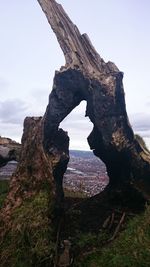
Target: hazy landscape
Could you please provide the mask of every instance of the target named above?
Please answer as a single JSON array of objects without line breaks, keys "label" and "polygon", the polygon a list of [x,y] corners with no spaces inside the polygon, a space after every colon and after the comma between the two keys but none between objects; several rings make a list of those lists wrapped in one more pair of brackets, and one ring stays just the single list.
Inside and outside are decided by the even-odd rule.
[{"label": "hazy landscape", "polygon": [[64,175],[64,188],[68,189],[68,190],[84,192],[87,196],[91,196],[95,195],[99,193],[104,189],[108,182],[108,177],[106,172],[106,168],[104,164],[98,158],[94,156],[92,152],[82,151],[72,151],[74,150],[70,151],[70,159],[66,173]]},{"label": "hazy landscape", "polygon": [[[105,165],[96,157],[95,157],[91,151],[79,151],[71,150],[70,153],[70,159],[66,173],[64,174],[63,185],[64,189],[66,189],[73,192],[80,192],[85,193],[86,196],[91,196],[95,195],[99,193],[104,189],[108,182],[108,177],[106,171]],[[15,161],[11,161],[5,166],[0,168],[0,179],[2,180],[7,179],[9,180],[12,174],[16,169],[18,163]]]}]

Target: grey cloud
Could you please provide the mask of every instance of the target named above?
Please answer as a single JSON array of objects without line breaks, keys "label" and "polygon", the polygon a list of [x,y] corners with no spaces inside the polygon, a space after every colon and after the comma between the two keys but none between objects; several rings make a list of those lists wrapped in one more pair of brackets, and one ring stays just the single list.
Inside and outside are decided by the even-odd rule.
[{"label": "grey cloud", "polygon": [[3,78],[1,76],[0,79],[0,92],[3,93],[5,89],[6,90],[9,86],[9,82]]},{"label": "grey cloud", "polygon": [[21,141],[21,137],[23,132],[23,124],[18,124],[16,128],[16,124],[9,123],[5,123],[0,121],[0,135],[6,137],[12,138],[12,139],[17,141],[19,142]]},{"label": "grey cloud", "polygon": [[78,121],[79,122],[86,122],[86,121],[90,119],[86,117],[85,118],[86,107],[86,103],[83,102],[73,110],[63,121],[63,123],[70,123],[74,124],[73,123]]},{"label": "grey cloud", "polygon": [[28,99],[28,103],[30,103],[30,105],[29,114],[27,115],[34,116],[43,116],[44,112],[45,113],[47,105],[48,105],[49,90],[45,88],[36,88],[38,89],[33,89],[32,94],[31,92],[30,98],[26,98]]},{"label": "grey cloud", "polygon": [[82,130],[90,132],[93,127],[93,124],[87,120],[85,121],[84,119],[80,119],[76,118],[77,119],[72,120],[74,121],[70,120],[66,121],[67,122],[62,122],[60,126],[60,127],[64,128],[65,131],[66,127],[68,129],[77,130],[77,131],[82,129]]},{"label": "grey cloud", "polygon": [[83,118],[85,117],[80,115],[82,114],[74,114],[72,117],[67,119],[67,121],[65,121],[60,124],[60,127],[64,129],[63,130],[67,131],[70,138],[70,147],[74,149],[89,149],[89,144],[88,146],[87,138],[91,132],[93,128],[93,125],[90,121],[89,123],[89,118]]},{"label": "grey cloud", "polygon": [[88,150],[89,148],[88,141],[87,143],[87,138],[91,132],[93,128],[93,124],[89,122],[89,120],[88,118],[84,118],[84,116],[81,117],[81,114],[75,114],[69,118],[65,121],[60,124],[60,128],[61,127],[66,131],[67,131],[70,138],[70,147],[74,149],[84,149]]},{"label": "grey cloud", "polygon": [[83,120],[85,117],[85,111],[83,111],[83,112],[79,110],[78,112],[73,111],[63,120],[66,122],[69,120],[78,120],[76,119],[80,120]]},{"label": "grey cloud", "polygon": [[132,127],[133,127],[134,131],[139,133],[144,137],[150,137],[150,114],[139,113],[137,114],[130,115],[130,119]]},{"label": "grey cloud", "polygon": [[48,102],[49,93],[50,95],[50,90],[47,88],[36,88],[38,89],[33,89],[32,92],[31,96],[36,100],[42,99],[41,100],[46,98]]},{"label": "grey cloud", "polygon": [[137,131],[139,132],[136,132],[144,138],[150,138],[150,131]]},{"label": "grey cloud", "polygon": [[84,113],[80,112],[76,112],[76,113],[73,112],[71,113],[63,120],[66,124],[69,120],[69,122],[78,121],[85,121],[89,118],[87,117],[85,117],[85,113],[83,112]]},{"label": "grey cloud", "polygon": [[23,120],[27,113],[28,108],[25,102],[19,99],[13,99],[9,100],[6,100],[2,102],[0,102],[0,119],[2,123],[20,124]]},{"label": "grey cloud", "polygon": [[146,103],[146,106],[150,106],[150,95],[148,95],[146,101],[145,105]]},{"label": "grey cloud", "polygon": [[85,117],[86,103],[85,101],[82,101],[80,105],[73,110],[63,121],[60,125],[60,127],[67,131],[70,138],[70,147],[74,149],[89,149],[89,144],[88,146],[87,138],[91,132],[93,128],[93,124],[90,121],[88,117]]},{"label": "grey cloud", "polygon": [[134,114],[130,116],[131,123],[135,129],[140,130],[150,130],[150,114],[138,113],[136,114]]}]

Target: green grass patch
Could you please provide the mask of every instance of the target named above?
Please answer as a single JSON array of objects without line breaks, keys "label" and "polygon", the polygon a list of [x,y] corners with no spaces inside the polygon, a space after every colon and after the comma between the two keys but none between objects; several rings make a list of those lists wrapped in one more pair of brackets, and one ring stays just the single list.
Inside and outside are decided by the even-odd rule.
[{"label": "green grass patch", "polygon": [[9,181],[7,180],[0,180],[0,210],[2,208],[3,204],[8,192],[9,188]]},{"label": "green grass patch", "polygon": [[[47,186],[44,185],[41,191],[33,197],[25,201],[13,214],[11,229],[6,234],[3,241],[0,244],[0,267],[48,267],[53,266],[53,259],[55,250],[54,233],[51,227],[52,223],[50,217],[52,209],[50,202],[51,198],[47,190]],[[146,211],[142,214],[136,217],[129,222],[125,230],[120,234],[118,238],[111,243],[107,244],[107,240],[111,237],[108,233],[101,231],[97,233],[89,232],[84,232],[84,234],[76,224],[80,224],[80,210],[70,210],[71,214],[71,219],[74,223],[72,240],[73,250],[75,258],[73,266],[80,267],[150,267],[150,206],[147,206]],[[9,181],[0,181],[0,207],[2,207],[9,188]],[[77,227],[78,231],[74,231]]]},{"label": "green grass patch", "polygon": [[17,208],[13,214],[11,229],[7,232],[3,241],[1,244],[0,252],[1,256],[0,260],[1,264],[1,267],[9,266],[14,267],[46,267],[51,265],[53,258],[54,249],[55,245],[52,241],[53,239],[53,233],[51,227],[51,223],[50,216],[51,208],[49,204],[49,196],[46,191],[42,191],[35,196],[31,199],[27,200],[18,208]]},{"label": "green grass patch", "polygon": [[86,252],[91,250],[89,249],[97,249],[97,247],[103,246],[110,237],[109,233],[108,233],[104,230],[96,234],[97,233],[88,232],[90,233],[79,233],[75,238],[74,243],[76,247],[76,249],[80,252]]},{"label": "green grass patch", "polygon": [[67,198],[75,198],[84,199],[88,197],[87,194],[81,191],[75,191],[64,188],[64,196]]},{"label": "green grass patch", "polygon": [[150,267],[150,206],[148,206],[144,214],[136,217],[137,218],[132,219],[128,225],[125,231],[121,233],[119,237],[115,241],[101,249],[100,250],[98,245],[97,251],[84,258],[84,261],[80,261],[74,266],[83,267],[88,267],[86,266],[93,267]]}]

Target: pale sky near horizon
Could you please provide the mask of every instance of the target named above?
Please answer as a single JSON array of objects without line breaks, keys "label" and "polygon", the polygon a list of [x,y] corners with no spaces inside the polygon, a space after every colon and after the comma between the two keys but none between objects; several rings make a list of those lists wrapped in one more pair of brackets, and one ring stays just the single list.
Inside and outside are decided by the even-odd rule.
[{"label": "pale sky near horizon", "polygon": [[[26,116],[36,116],[43,115],[48,101],[48,97],[51,90],[55,70],[59,70],[64,63],[64,58],[61,50],[41,8],[36,0],[16,0],[10,1],[0,1],[0,107],[0,135],[9,137],[18,141],[21,139],[23,121]],[[95,0],[91,1],[79,0],[58,0],[63,6],[70,17],[78,27],[81,33],[87,32],[93,44],[105,61],[113,61],[124,74],[124,86],[126,98],[127,112],[134,131],[144,137],[146,142],[150,147],[150,92],[149,87],[150,65],[150,0],[128,0],[124,1],[116,0]],[[85,108],[84,102],[73,112],[69,115],[61,125],[65,131],[66,129],[70,137],[70,148],[75,149],[89,149],[86,139],[92,129],[92,125],[87,118],[84,118]]]}]

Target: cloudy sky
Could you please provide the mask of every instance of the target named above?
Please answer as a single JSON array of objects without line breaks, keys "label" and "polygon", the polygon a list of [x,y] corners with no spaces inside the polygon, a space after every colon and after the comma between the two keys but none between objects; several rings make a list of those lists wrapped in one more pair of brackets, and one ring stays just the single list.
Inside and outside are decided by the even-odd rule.
[{"label": "cloudy sky", "polygon": [[[21,138],[23,121],[26,116],[32,116],[43,115],[48,101],[48,96],[51,90],[55,70],[59,70],[60,66],[64,64],[64,57],[53,33],[41,9],[36,0],[15,0],[11,1],[0,1],[0,104],[0,135],[7,136],[19,141]],[[148,145],[150,145],[150,90],[149,86],[150,66],[150,0],[128,0],[124,1],[116,0],[58,0],[64,7],[71,18],[78,27],[82,33],[86,32],[90,37],[95,47],[105,61],[109,60],[114,62],[124,74],[124,83],[126,98],[127,109],[131,123],[135,131],[144,137]],[[68,131],[71,141],[70,147],[73,149],[88,149],[88,147],[86,139],[92,128],[92,126],[88,119],[84,117],[85,109],[85,103],[83,103],[70,114],[61,125],[64,129]]]}]

